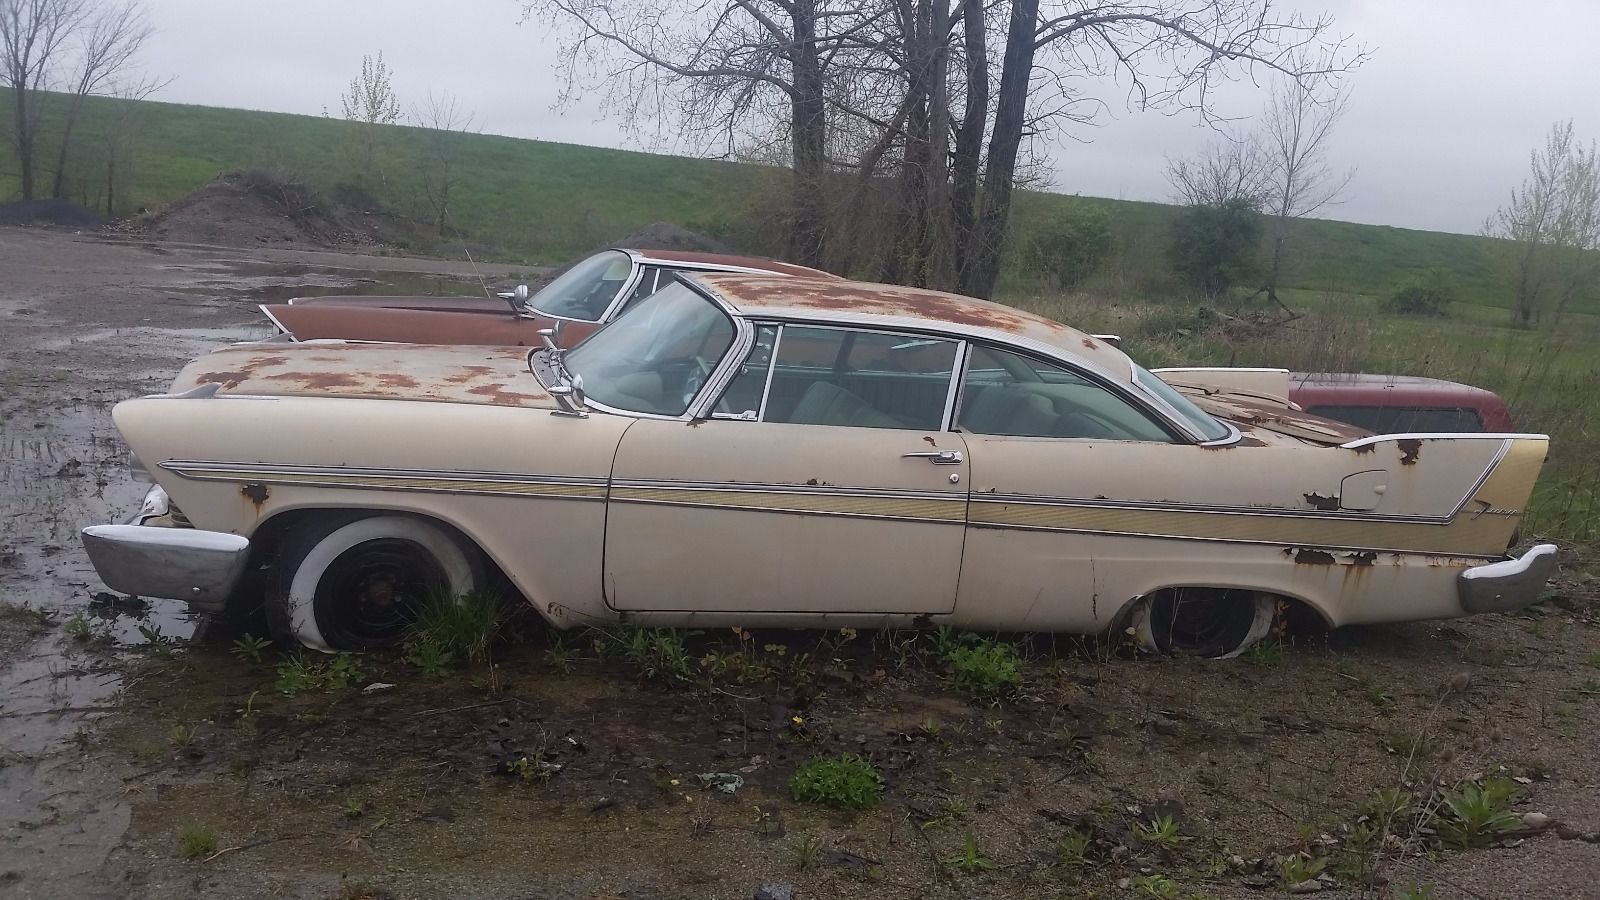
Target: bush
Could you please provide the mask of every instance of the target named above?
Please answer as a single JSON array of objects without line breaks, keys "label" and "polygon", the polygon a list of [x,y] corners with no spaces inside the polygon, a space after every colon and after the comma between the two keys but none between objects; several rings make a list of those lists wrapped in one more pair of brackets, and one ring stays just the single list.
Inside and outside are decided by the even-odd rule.
[{"label": "bush", "polygon": [[1183,283],[1214,297],[1224,295],[1229,288],[1253,276],[1257,269],[1257,259],[1264,229],[1262,217],[1255,203],[1247,199],[1235,199],[1216,206],[1189,206],[1180,211],[1173,221],[1168,256],[1173,272]]},{"label": "bush", "polygon": [[1028,266],[1051,280],[1056,287],[1064,289],[1076,288],[1099,268],[1113,249],[1113,234],[1109,217],[1103,210],[1083,202],[1073,202],[1036,227],[1026,246],[1026,262]]},{"label": "bush", "polygon": [[799,766],[790,780],[791,794],[796,801],[816,803],[843,809],[874,809],[880,801],[884,785],[882,777],[869,761],[852,753],[837,757],[817,757]]},{"label": "bush", "polygon": [[1384,303],[1385,309],[1396,314],[1427,316],[1446,316],[1447,307],[1457,299],[1456,286],[1444,272],[1430,271],[1410,278],[1403,282]]}]

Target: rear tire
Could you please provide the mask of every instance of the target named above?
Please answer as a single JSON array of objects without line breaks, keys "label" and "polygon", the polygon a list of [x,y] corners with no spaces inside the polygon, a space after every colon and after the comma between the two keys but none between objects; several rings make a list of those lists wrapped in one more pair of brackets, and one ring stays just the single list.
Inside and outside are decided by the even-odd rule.
[{"label": "rear tire", "polygon": [[265,608],[270,629],[276,638],[321,651],[352,651],[396,646],[404,640],[417,605],[439,595],[460,596],[482,588],[486,579],[477,549],[466,546],[446,529],[415,516],[385,515],[330,515],[296,526],[286,534],[266,585]]},{"label": "rear tire", "polygon": [[1134,613],[1134,634],[1142,648],[1153,652],[1225,659],[1236,656],[1269,634],[1277,619],[1277,603],[1274,597],[1256,592],[1215,588],[1179,588],[1157,592],[1144,599]]}]

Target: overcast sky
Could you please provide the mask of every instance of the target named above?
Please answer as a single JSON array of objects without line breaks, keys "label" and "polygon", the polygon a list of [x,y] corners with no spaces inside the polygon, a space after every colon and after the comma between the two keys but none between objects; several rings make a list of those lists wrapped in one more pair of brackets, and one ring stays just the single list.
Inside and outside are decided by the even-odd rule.
[{"label": "overcast sky", "polygon": [[[1333,164],[1359,170],[1345,203],[1323,213],[1327,218],[1473,233],[1526,173],[1529,153],[1553,122],[1572,118],[1584,139],[1600,137],[1600,71],[1594,44],[1600,30],[1599,0],[1300,0],[1291,5],[1333,12],[1340,28],[1374,49],[1374,56],[1352,79],[1353,101],[1334,141]],[[419,100],[430,90],[452,91],[477,113],[482,131],[561,142],[649,149],[590,104],[554,111],[558,87],[553,69],[554,49],[540,25],[519,25],[521,6],[516,0],[272,0],[145,0],[157,32],[145,49],[149,72],[177,78],[155,99],[310,114],[338,113],[339,99],[366,53],[383,51],[403,101]],[[1056,142],[1047,149],[1054,164],[1054,191],[1141,200],[1168,200],[1163,157],[1190,154],[1213,134],[1188,117],[1126,111],[1119,87],[1107,83],[1096,92],[1111,101],[1115,119],[1073,131],[1089,143]],[[1252,115],[1264,97],[1254,90],[1229,91],[1229,114]]]}]

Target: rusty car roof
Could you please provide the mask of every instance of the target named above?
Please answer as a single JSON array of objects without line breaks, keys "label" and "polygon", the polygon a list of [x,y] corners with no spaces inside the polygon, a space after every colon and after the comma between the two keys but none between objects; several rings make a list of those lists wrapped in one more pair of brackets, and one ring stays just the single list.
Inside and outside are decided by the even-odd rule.
[{"label": "rusty car roof", "polygon": [[823,270],[766,258],[742,255],[659,249],[639,249],[620,247],[618,249],[635,257],[639,262],[672,264],[683,263],[695,265],[737,267],[763,270],[793,276],[836,279],[840,277]]},{"label": "rusty car roof", "polygon": [[1131,378],[1131,361],[1121,350],[1078,330],[1039,315],[997,303],[929,289],[828,278],[781,277],[727,273],[695,273],[690,277],[744,315],[768,315],[780,318],[839,319],[866,326],[902,327],[910,320],[957,333],[980,329],[1019,341],[1041,343],[1064,354],[1093,362],[1123,379]]}]

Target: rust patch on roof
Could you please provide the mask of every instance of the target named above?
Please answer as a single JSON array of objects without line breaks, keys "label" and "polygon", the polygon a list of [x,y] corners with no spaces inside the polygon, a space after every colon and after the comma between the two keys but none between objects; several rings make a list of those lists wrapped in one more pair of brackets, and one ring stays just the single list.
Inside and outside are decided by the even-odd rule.
[{"label": "rust patch on roof", "polygon": [[418,380],[408,375],[400,374],[381,374],[376,376],[378,383],[390,388],[413,389],[419,386]]},{"label": "rust patch on roof", "polygon": [[1419,460],[1422,442],[1417,438],[1400,439],[1396,443],[1400,451],[1400,461],[1402,465],[1413,465]]},{"label": "rust patch on roof", "polygon": [[1099,348],[1099,344],[1090,337],[1086,337],[1082,339],[1082,344],[1085,348],[1093,350]]}]

